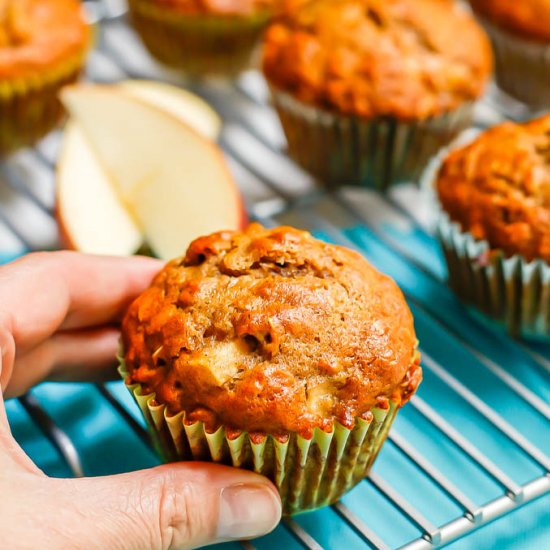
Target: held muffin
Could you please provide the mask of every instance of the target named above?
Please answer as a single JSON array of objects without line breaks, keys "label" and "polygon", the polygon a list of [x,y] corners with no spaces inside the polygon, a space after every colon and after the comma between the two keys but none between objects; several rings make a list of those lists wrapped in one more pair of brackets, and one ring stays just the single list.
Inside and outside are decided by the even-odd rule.
[{"label": "held muffin", "polygon": [[279,0],[129,0],[131,21],[151,54],[161,62],[173,68],[181,69],[192,76],[216,75],[233,76],[250,66],[260,37]]},{"label": "held muffin", "polygon": [[283,14],[273,22],[266,34],[262,65],[287,137],[290,156],[329,187],[345,184],[355,184],[383,189],[393,183],[415,180],[428,158],[470,123],[473,101],[483,93],[492,65],[490,45],[482,30],[469,14],[450,0],[288,0],[284,6]]},{"label": "held muffin", "polygon": [[496,77],[499,88],[535,108],[550,107],[550,0],[525,0],[515,1],[489,0],[469,0],[490,36],[495,54]]},{"label": "held muffin", "polygon": [[310,234],[287,227],[267,230],[254,223],[243,233],[223,232],[194,240],[184,257],[170,262],[145,292],[131,305],[123,321],[123,358],[120,371],[148,421],[155,444],[165,460],[208,460],[253,470],[268,476],[280,490],[286,515],[330,504],[367,475],[398,410],[416,390],[422,376],[412,316],[398,287],[355,252],[315,240]]},{"label": "held muffin", "polygon": [[32,143],[44,135],[58,123],[63,113],[57,94],[62,86],[78,79],[91,38],[91,31],[84,18],[80,2],[76,0],[0,0],[0,155]]},{"label": "held muffin", "polygon": [[521,125],[510,123],[503,124],[481,134],[472,143],[448,153],[437,175],[436,186],[443,213],[438,232],[444,248],[449,270],[450,284],[459,296],[506,326],[511,334],[544,339],[550,335],[550,115]]}]

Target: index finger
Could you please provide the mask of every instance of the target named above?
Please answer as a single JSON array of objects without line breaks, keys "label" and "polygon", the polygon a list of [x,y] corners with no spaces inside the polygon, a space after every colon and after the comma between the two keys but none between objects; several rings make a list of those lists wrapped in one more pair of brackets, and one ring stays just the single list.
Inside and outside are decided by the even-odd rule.
[{"label": "index finger", "polygon": [[7,323],[17,346],[34,345],[58,330],[67,330],[91,327],[117,321],[130,302],[149,285],[153,277],[162,268],[162,261],[141,257],[120,258],[86,255],[73,252],[56,252],[31,254],[0,269],[0,318]]}]

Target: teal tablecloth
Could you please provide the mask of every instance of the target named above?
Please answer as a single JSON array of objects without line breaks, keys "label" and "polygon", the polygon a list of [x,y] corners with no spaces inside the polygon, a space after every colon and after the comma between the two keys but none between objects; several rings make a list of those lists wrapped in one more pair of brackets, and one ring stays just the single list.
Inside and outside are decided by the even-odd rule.
[{"label": "teal tablecloth", "polygon": [[[57,422],[69,435],[76,444],[83,459],[84,468],[87,475],[104,475],[144,468],[157,464],[157,460],[94,387],[85,385],[57,385],[47,384],[36,389],[35,394]],[[455,549],[500,549],[542,550],[550,547],[550,496],[547,496],[451,545]],[[12,400],[7,404],[8,414],[14,435],[26,451],[45,472],[53,476],[69,476],[69,472],[51,445],[36,428],[17,401]],[[329,509],[300,517],[298,521],[326,548],[354,550],[364,548],[364,543]],[[383,502],[362,503],[362,498],[372,498],[372,493],[363,483],[345,498],[345,502],[354,509],[362,509],[368,519],[370,506],[379,508],[378,513],[372,515],[373,526],[386,540],[401,544],[414,535],[416,531],[401,528],[395,520],[396,516],[389,514]],[[284,547],[290,550],[302,548],[285,529],[279,527],[275,533],[258,541],[255,545],[260,549],[272,549]],[[385,473],[392,465],[391,449],[387,448],[382,453],[376,469]],[[121,383],[114,383],[113,387],[132,411],[137,412]],[[418,494],[420,501],[434,497],[427,488],[425,495]],[[433,508],[441,507],[441,503],[433,500]]]},{"label": "teal tablecloth", "polygon": [[[406,238],[426,261],[426,269],[437,275],[435,281],[388,249],[371,233],[361,226],[346,231],[346,236],[364,250],[373,263],[394,277],[409,296],[423,352],[446,369],[507,419],[521,425],[521,431],[550,456],[550,438],[548,424],[487,370],[472,353],[433,319],[442,314],[446,323],[464,336],[472,347],[481,350],[520,379],[542,400],[550,403],[550,383],[547,373],[537,368],[516,344],[494,331],[477,324],[438,279],[444,272],[438,249],[421,234],[394,235],[396,239]],[[73,440],[82,458],[86,475],[97,476],[149,467],[158,463],[156,458],[94,386],[45,384],[33,391],[48,412]],[[496,437],[494,428],[476,413],[444,385],[431,368],[425,368],[425,380],[418,394],[495,461],[514,481],[525,482],[541,475],[542,470],[502,437]],[[459,486],[474,502],[481,504],[502,494],[502,490],[451,445],[411,407],[406,407],[398,417],[395,429]],[[550,548],[550,496],[546,496],[450,546],[454,548],[542,549]],[[460,509],[444,496],[403,457],[391,443],[387,442],[374,469],[436,525],[440,525],[460,515]],[[344,498],[344,502],[384,540],[392,547],[397,547],[418,536],[418,531],[404,520],[367,482],[363,482]],[[39,431],[18,402],[13,400],[6,405],[14,436],[31,457],[49,476],[67,476],[71,474],[50,443]],[[366,547],[358,535],[331,509],[327,509],[298,517],[297,521],[325,548],[353,550]],[[276,532],[254,543],[261,549],[301,548],[286,528],[279,527]],[[140,421],[138,412],[122,384],[118,382],[111,385],[117,396]]]}]

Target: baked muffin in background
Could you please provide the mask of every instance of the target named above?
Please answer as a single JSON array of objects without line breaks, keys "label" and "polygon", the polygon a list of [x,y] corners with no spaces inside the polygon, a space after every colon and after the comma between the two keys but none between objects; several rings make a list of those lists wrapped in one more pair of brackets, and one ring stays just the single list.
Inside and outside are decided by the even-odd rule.
[{"label": "baked muffin in background", "polygon": [[282,7],[282,15],[271,24],[266,34],[263,57],[263,70],[273,92],[273,98],[286,134],[290,156],[329,187],[345,184],[355,184],[383,189],[393,183],[415,180],[430,157],[471,123],[472,103],[483,93],[492,68],[490,45],[483,31],[470,14],[450,0],[287,0]]},{"label": "baked muffin in background", "polygon": [[56,95],[61,87],[78,79],[91,41],[91,30],[84,18],[81,3],[77,0],[0,0],[0,155],[33,143],[53,128],[59,121],[64,111]]},{"label": "baked muffin in background", "polygon": [[470,0],[470,3],[486,29],[491,39],[495,55],[495,69],[497,83],[501,89],[534,108],[550,108],[550,0],[519,0],[515,1],[491,0]]},{"label": "baked muffin in background", "polygon": [[151,54],[158,60],[170,67],[182,70],[191,76],[233,76],[250,67],[261,35],[280,0],[129,0],[131,21]]},{"label": "baked muffin in background", "polygon": [[258,471],[273,480],[281,494],[286,515],[320,507],[334,501],[366,476],[398,410],[412,396],[421,380],[421,371],[412,316],[398,287],[355,252],[316,240],[310,234],[287,227],[268,230],[254,224],[242,233],[223,232],[194,240],[184,257],[170,262],[129,309],[123,321],[123,356],[121,372],[148,420],[158,448],[166,460],[210,460]]},{"label": "baked muffin in background", "polygon": [[512,335],[548,339],[550,333],[550,115],[524,124],[506,123],[484,132],[471,143],[449,153],[444,160],[437,176],[436,189],[444,215],[438,229],[448,263],[450,283],[460,297],[507,326]]}]

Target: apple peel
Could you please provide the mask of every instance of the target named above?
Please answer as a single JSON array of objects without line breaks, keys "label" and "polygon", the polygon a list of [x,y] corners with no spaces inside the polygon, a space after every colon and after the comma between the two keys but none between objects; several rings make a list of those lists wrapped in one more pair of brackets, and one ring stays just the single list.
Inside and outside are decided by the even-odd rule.
[{"label": "apple peel", "polygon": [[97,162],[84,134],[74,122],[69,122],[65,129],[65,134],[57,174],[57,206],[56,215],[62,240],[67,247],[86,253],[122,256],[133,254],[142,246],[143,240],[141,231],[121,203],[112,185]]},{"label": "apple peel", "polygon": [[166,260],[183,254],[189,243],[198,236],[220,230],[236,230],[242,228],[246,220],[241,195],[229,171],[220,149],[178,118],[124,91],[122,87],[79,85],[66,88],[62,93],[63,102],[83,132],[95,155],[131,216],[137,224],[155,255]]}]

